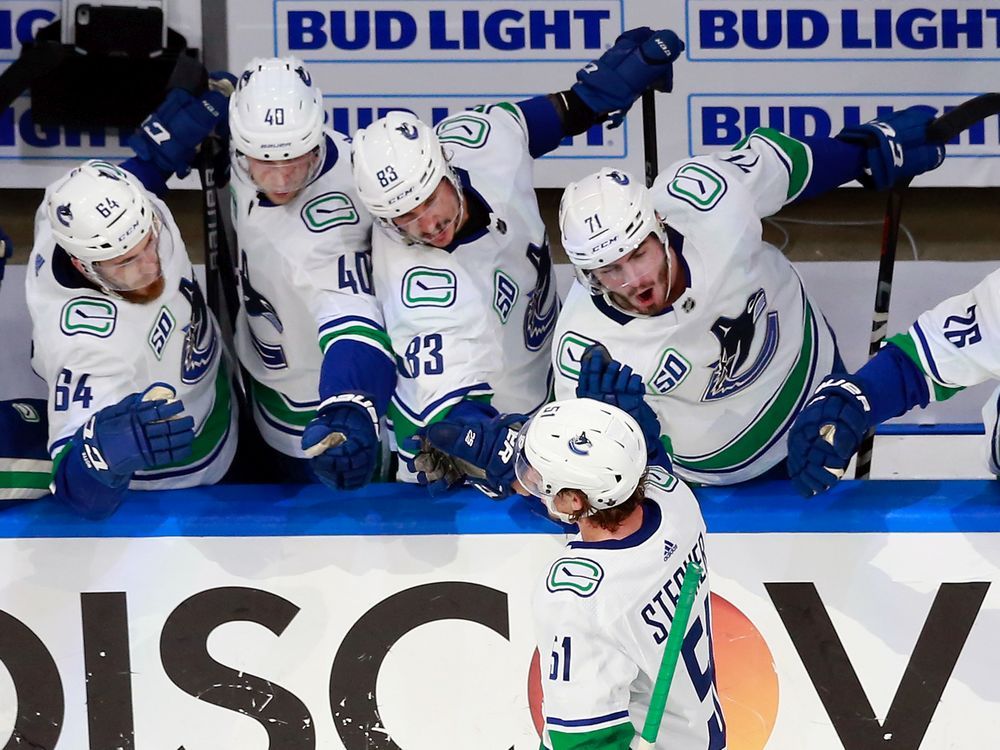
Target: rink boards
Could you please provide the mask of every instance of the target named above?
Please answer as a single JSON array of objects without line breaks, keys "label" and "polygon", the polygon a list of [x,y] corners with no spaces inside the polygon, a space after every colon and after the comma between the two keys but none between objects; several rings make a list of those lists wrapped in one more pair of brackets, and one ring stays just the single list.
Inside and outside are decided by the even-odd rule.
[{"label": "rink boards", "polygon": [[[387,485],[337,496],[319,487],[222,487],[166,493],[132,493],[112,519],[97,524],[78,520],[49,500],[12,507],[0,514],[0,740],[15,735],[45,748],[347,748],[536,748],[539,710],[530,596],[566,537],[524,500],[494,503],[470,491],[430,502],[420,489]],[[784,484],[699,492],[709,530],[707,553],[712,579],[715,653],[732,748],[864,748],[889,735],[897,747],[966,748],[998,734],[1000,595],[1000,485],[985,481],[844,483],[825,498],[803,502]],[[541,675],[548,676],[548,654],[542,654]]]}]

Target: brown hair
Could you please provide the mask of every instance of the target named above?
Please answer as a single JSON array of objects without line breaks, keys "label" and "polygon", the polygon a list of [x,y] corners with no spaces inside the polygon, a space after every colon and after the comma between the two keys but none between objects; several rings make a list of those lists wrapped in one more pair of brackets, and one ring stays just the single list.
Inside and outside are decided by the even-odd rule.
[{"label": "brown hair", "polygon": [[578,494],[583,504],[582,508],[571,516],[571,522],[576,522],[585,516],[598,527],[612,533],[616,531],[635,509],[644,503],[648,472],[648,468],[643,473],[635,489],[626,501],[607,509],[599,510],[592,515],[587,515],[593,508],[589,500],[581,490],[575,489],[567,489]]}]

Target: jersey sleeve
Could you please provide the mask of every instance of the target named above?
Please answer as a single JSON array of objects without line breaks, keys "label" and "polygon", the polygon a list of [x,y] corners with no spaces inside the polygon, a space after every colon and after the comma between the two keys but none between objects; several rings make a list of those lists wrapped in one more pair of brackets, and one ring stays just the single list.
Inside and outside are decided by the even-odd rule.
[{"label": "jersey sleeve", "polygon": [[994,271],[970,291],[947,299],[932,309],[922,313],[906,333],[891,337],[890,341],[904,351],[925,375],[932,400],[941,401],[950,397],[963,388],[1000,376],[1000,300],[997,295],[1000,284],[1000,271]]},{"label": "jersey sleeve", "polygon": [[[541,661],[541,673],[545,726],[544,741],[551,750],[574,750],[586,748],[601,748],[605,750],[627,750],[635,734],[629,711],[630,687],[638,674],[638,667],[612,635],[616,628],[600,624],[587,599],[565,590],[552,591],[548,583],[536,600],[536,638]],[[550,570],[548,579],[558,576]]]}]

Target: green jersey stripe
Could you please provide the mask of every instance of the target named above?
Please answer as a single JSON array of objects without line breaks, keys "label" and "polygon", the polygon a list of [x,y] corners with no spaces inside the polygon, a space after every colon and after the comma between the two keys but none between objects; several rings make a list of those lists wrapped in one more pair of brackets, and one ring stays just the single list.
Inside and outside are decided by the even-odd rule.
[{"label": "green jersey stripe", "polygon": [[49,471],[39,472],[9,471],[0,471],[0,489],[44,489],[47,493],[51,480],[51,475]]},{"label": "green jersey stripe", "polygon": [[590,750],[600,748],[628,748],[635,735],[635,729],[632,723],[627,720],[623,723],[589,732],[563,732],[554,730],[549,726],[549,736],[552,742],[552,750]]},{"label": "green jersey stripe", "polygon": [[[486,395],[458,396],[453,400],[447,401],[436,409],[425,421],[413,421],[391,401],[387,415],[393,424],[393,429],[398,445],[406,440],[428,425],[433,424],[443,419],[454,406],[461,401],[466,400],[476,401],[489,404],[492,399],[492,394]],[[402,454],[407,452],[401,449]]]},{"label": "green jersey stripe", "polygon": [[922,358],[917,343],[909,332],[891,336],[886,342],[895,345],[903,351],[917,366],[924,375],[930,392],[932,401],[944,401],[965,389],[961,386],[952,387],[944,385],[936,381],[929,372],[929,368]]},{"label": "green jersey stripe", "polygon": [[771,128],[757,128],[733,147],[734,151],[745,147],[751,137],[760,137],[769,141],[779,150],[786,155],[791,165],[786,202],[791,202],[800,194],[809,180],[812,170],[812,154],[807,145],[778,131]]},{"label": "green jersey stripe", "polygon": [[320,350],[325,354],[331,344],[339,338],[349,336],[356,340],[360,338],[382,350],[391,360],[395,360],[390,338],[386,332],[373,327],[355,323],[352,323],[341,328],[335,328],[326,330],[319,340]]},{"label": "green jersey stripe", "polygon": [[251,391],[254,402],[274,420],[292,428],[304,429],[315,417],[317,412],[315,406],[296,406],[290,403],[283,394],[251,378]]},{"label": "green jersey stripe", "polygon": [[[227,368],[220,364],[215,381],[215,400],[211,411],[203,424],[200,432],[196,435],[192,445],[192,453],[184,460],[157,467],[151,471],[156,472],[193,465],[201,461],[211,454],[225,438],[230,424],[232,408],[230,387]],[[137,479],[155,479],[155,475],[148,477],[137,475]]]}]

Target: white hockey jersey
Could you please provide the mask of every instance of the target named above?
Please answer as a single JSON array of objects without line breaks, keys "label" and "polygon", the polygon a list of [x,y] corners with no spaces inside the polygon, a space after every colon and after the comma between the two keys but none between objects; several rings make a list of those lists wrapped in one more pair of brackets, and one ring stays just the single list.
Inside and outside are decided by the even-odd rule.
[{"label": "white hockey jersey", "polygon": [[255,421],[267,443],[286,455],[302,457],[301,435],[319,405],[319,382],[324,353],[338,340],[348,339],[373,346],[394,362],[378,305],[372,293],[370,249],[371,216],[357,197],[350,166],[350,141],[344,136],[328,129],[326,170],[287,205],[275,205],[260,197],[254,188],[234,179],[232,183],[235,227],[238,237],[238,264],[242,301],[236,324],[236,347],[240,361],[251,376]]},{"label": "white hockey jersey", "polygon": [[596,747],[619,750],[634,746],[644,723],[688,562],[693,560],[703,568],[704,577],[698,590],[659,731],[664,746],[679,750],[723,750],[726,746],[725,726],[717,689],[712,644],[708,567],[705,551],[705,527],[696,498],[685,484],[658,467],[651,467],[642,527],[623,540],[587,543],[576,535],[549,568],[535,592],[533,606],[537,645],[541,660],[545,746],[557,750]]},{"label": "white hockey jersey", "polygon": [[762,220],[796,197],[808,180],[812,160],[807,146],[771,130],[757,131],[737,150],[681,161],[661,172],[652,189],[654,207],[669,226],[668,240],[682,262],[687,288],[668,310],[656,316],[636,317],[620,312],[603,297],[593,297],[579,284],[574,284],[558,322],[553,354],[557,400],[575,395],[581,353],[592,342],[604,343],[613,358],[631,366],[645,380],[647,401],[659,417],[663,433],[671,442],[676,474],[688,480],[708,484],[731,484],[755,477],[780,462],[786,455],[787,428],[818,383],[832,368],[836,348],[827,325],[792,265],[779,250],[762,239]]},{"label": "white hockey jersey", "polygon": [[161,253],[164,290],[159,298],[147,304],[130,303],[84,285],[65,251],[56,246],[45,208],[48,192],[35,216],[35,239],[26,280],[26,300],[32,320],[33,368],[48,384],[49,451],[54,458],[91,415],[158,381],[171,385],[195,424],[196,436],[191,456],[178,464],[136,473],[129,486],[133,489],[171,489],[214,483],[223,477],[236,451],[236,410],[226,369],[221,363],[222,345],[216,319],[208,308],[175,221],[166,206],[154,196],[149,197],[162,220]]},{"label": "white hockey jersey", "polygon": [[482,202],[489,213],[489,227],[448,250],[420,244],[408,245],[399,236],[377,227],[373,234],[373,265],[375,286],[398,363],[397,387],[389,412],[398,442],[438,419],[464,398],[488,398],[500,412],[532,413],[547,400],[550,391],[549,350],[559,305],[544,224],[540,217],[533,185],[533,164],[522,114],[516,106],[503,103],[479,112],[465,112],[444,119],[436,131],[466,194]]}]

